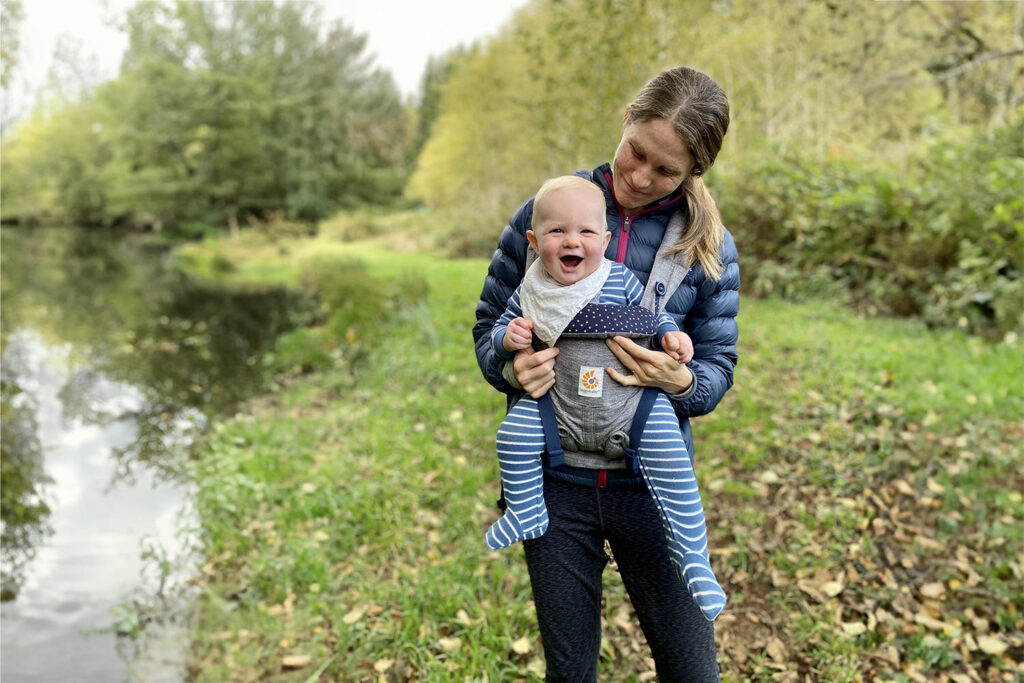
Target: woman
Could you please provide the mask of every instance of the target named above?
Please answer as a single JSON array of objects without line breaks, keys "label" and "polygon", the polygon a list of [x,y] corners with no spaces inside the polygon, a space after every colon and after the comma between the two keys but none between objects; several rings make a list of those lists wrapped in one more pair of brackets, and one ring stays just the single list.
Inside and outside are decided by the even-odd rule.
[{"label": "woman", "polygon": [[[589,178],[605,192],[608,226],[612,236],[605,255],[624,264],[646,285],[671,216],[682,211],[686,229],[670,250],[692,263],[692,271],[674,291],[664,293],[664,308],[693,340],[695,356],[688,365],[681,365],[663,352],[646,349],[621,336],[607,342],[630,376],[609,369],[609,375],[621,384],[656,386],[671,397],[690,455],[694,452],[688,418],[711,412],[731,385],[736,355],[739,274],[736,249],[700,176],[714,163],[729,124],[728,100],[714,81],[694,69],[680,67],[662,72],[648,82],[625,112],[622,137],[611,163],[596,168]],[[718,681],[713,626],[704,619],[673,571],[658,512],[641,479],[597,454],[581,454],[566,465],[545,471],[544,493],[550,520],[547,533],[524,544],[550,681],[595,681],[600,645],[601,574],[607,561],[603,542],[610,544],[662,681]],[[537,398],[553,385],[557,348],[518,353],[512,361],[503,361],[491,350],[489,332],[523,277],[527,243],[525,233],[531,222],[533,199],[521,206],[502,233],[477,306],[474,333],[478,361],[488,382],[508,395],[510,406],[524,391]]]}]

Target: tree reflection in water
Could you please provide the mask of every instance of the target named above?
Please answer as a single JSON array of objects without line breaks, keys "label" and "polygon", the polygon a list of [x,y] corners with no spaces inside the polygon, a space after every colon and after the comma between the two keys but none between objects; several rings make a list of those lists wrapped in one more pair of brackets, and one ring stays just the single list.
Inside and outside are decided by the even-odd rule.
[{"label": "tree reflection in water", "polygon": [[282,288],[256,291],[224,291],[195,282],[166,267],[166,250],[102,232],[79,229],[42,229],[15,231],[3,230],[3,306],[0,311],[3,334],[3,460],[4,589],[7,599],[15,596],[33,548],[46,533],[47,506],[43,498],[46,479],[34,403],[24,382],[19,387],[15,346],[6,344],[9,335],[29,328],[43,344],[67,348],[68,361],[58,394],[64,424],[107,425],[128,420],[133,437],[127,445],[109,446],[108,453],[117,462],[111,487],[130,480],[140,465],[164,479],[179,479],[197,434],[211,415],[230,413],[243,399],[263,388],[262,357],[274,347],[277,336],[305,320],[313,305],[300,293]]},{"label": "tree reflection in water", "polygon": [[2,515],[2,549],[0,553],[0,598],[5,602],[14,599],[24,581],[26,566],[34,555],[34,549],[41,539],[53,532],[47,523],[50,510],[43,498],[44,487],[49,481],[44,471],[42,447],[39,440],[35,406],[31,396],[23,391],[17,382],[20,373],[18,354],[4,352],[3,377],[0,381],[0,418],[2,425],[0,432],[0,511]]}]

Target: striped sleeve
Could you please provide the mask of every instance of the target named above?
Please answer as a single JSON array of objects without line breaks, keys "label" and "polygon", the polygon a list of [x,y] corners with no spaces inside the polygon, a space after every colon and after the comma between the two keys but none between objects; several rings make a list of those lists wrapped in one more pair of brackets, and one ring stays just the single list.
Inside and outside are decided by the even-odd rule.
[{"label": "striped sleeve", "polygon": [[521,284],[515,290],[510,298],[505,311],[494,325],[491,332],[491,341],[494,352],[500,357],[507,360],[515,357],[515,352],[510,352],[505,349],[503,345],[503,340],[508,326],[515,318],[523,316],[520,301],[520,296]]}]

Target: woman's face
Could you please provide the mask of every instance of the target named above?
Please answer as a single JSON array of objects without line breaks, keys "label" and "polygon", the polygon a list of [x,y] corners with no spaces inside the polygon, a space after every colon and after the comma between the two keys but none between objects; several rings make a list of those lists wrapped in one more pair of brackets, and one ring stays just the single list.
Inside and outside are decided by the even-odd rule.
[{"label": "woman's face", "polygon": [[673,192],[689,174],[695,163],[689,150],[676,133],[672,123],[664,119],[654,119],[647,121],[627,124],[623,130],[623,135],[612,162],[613,190],[619,205],[628,212],[636,210]]}]

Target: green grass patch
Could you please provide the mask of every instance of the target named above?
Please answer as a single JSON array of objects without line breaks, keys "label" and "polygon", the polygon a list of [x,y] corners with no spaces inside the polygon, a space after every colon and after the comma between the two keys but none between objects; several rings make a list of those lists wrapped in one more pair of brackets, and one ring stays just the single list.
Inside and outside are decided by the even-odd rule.
[{"label": "green grass patch", "polygon": [[[535,680],[543,675],[543,660],[521,548],[493,554],[484,547],[483,532],[497,516],[498,472],[492,444],[505,401],[480,378],[472,346],[473,312],[487,266],[485,260],[441,260],[427,253],[398,253],[375,243],[318,239],[273,244],[219,242],[186,250],[190,265],[210,263],[217,253],[235,265],[220,280],[230,287],[261,280],[317,289],[326,309],[307,337],[282,339],[277,353],[322,357],[281,380],[280,391],[252,402],[240,415],[217,425],[193,466],[204,558],[199,574],[202,591],[194,627],[192,674],[196,680],[304,681],[321,668],[320,680]],[[1024,373],[1019,346],[986,343],[953,331],[933,332],[914,322],[858,317],[826,304],[744,299],[736,384],[715,413],[695,421],[696,455],[712,536],[713,559],[732,602],[716,625],[725,681],[777,680],[781,672],[795,672],[799,680],[901,680],[912,672],[929,680],[971,673],[996,681],[1018,666],[1022,641],[1020,533],[1024,520],[1020,381]],[[606,571],[605,634],[600,680],[649,680],[648,652],[618,575]],[[360,348],[358,361],[329,345],[343,346],[349,328]],[[347,326],[329,326],[348,314]]]}]

